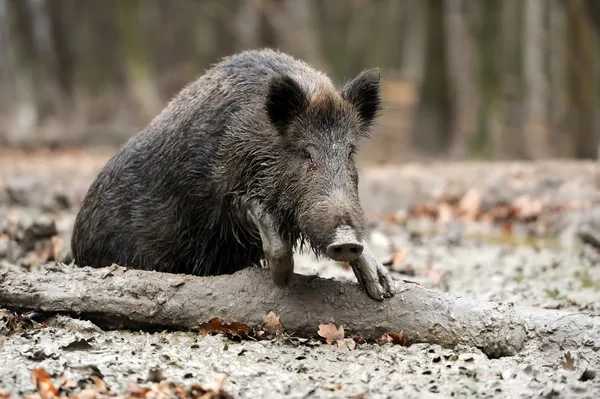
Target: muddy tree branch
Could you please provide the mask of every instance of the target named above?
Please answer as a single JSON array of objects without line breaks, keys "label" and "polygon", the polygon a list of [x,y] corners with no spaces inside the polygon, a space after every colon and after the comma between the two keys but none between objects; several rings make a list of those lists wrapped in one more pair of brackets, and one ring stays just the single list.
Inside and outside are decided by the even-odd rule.
[{"label": "muddy tree branch", "polygon": [[600,348],[600,318],[589,315],[531,308],[521,308],[508,304],[475,301],[429,290],[412,283],[396,282],[396,295],[381,302],[370,299],[357,284],[295,274],[290,287],[283,289],[275,287],[267,270],[247,269],[231,275],[204,278],[112,267],[103,269],[79,268],[61,264],[49,264],[34,272],[27,272],[13,266],[0,266],[0,306],[16,311],[32,310],[74,314],[94,321],[104,328],[137,328],[164,327],[196,330],[199,324],[218,316],[225,321],[236,321],[259,327],[270,310],[279,315],[286,331],[297,336],[311,337],[316,335],[320,323],[332,322],[343,326],[347,336],[361,336],[367,339],[376,338],[387,332],[403,332],[409,343],[425,342],[450,347],[460,344],[476,346],[492,358],[516,354],[529,342],[554,345],[564,349],[571,347]]}]

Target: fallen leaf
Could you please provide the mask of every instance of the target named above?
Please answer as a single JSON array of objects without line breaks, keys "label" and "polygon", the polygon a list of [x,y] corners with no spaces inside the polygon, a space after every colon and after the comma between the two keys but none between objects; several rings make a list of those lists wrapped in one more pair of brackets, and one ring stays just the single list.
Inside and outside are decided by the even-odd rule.
[{"label": "fallen leaf", "polygon": [[392,343],[397,344],[404,346],[407,346],[407,342],[405,337],[404,336],[403,331],[402,331],[398,333],[388,333],[389,335],[392,339]]},{"label": "fallen leaf", "polygon": [[376,344],[377,343],[381,345],[386,343],[390,343],[405,346],[407,346],[407,342],[402,331],[398,333],[393,333],[389,332],[384,334],[376,340]]},{"label": "fallen leaf", "polygon": [[351,350],[353,350],[355,349],[357,344],[355,340],[351,338],[343,338],[345,339],[340,339],[336,341],[338,347],[341,348],[347,347],[348,348]]},{"label": "fallen leaf", "polygon": [[262,327],[265,332],[272,334],[281,334],[284,330],[279,317],[274,312],[270,311],[263,319],[263,323]]},{"label": "fallen leaf", "polygon": [[565,360],[562,364],[563,368],[567,369],[568,370],[575,370],[574,360],[569,350],[564,354]]},{"label": "fallen leaf", "polygon": [[327,389],[333,391],[342,389],[342,385],[338,383],[323,383],[321,386],[322,388]]},{"label": "fallen leaf", "polygon": [[516,216],[520,219],[531,219],[540,215],[544,207],[544,204],[542,200],[528,195],[522,195],[513,201],[513,206],[515,210]]},{"label": "fallen leaf", "polygon": [[423,205],[416,207],[412,212],[414,216],[423,217],[428,217],[433,219],[437,219],[438,215],[438,209],[436,205],[434,204],[423,204]]},{"label": "fallen leaf", "polygon": [[206,336],[209,333],[217,333],[228,334],[240,337],[244,336],[248,336],[249,332],[249,328],[246,324],[235,322],[229,323],[225,323],[218,317],[212,319],[208,322],[200,324],[199,328],[202,336]]},{"label": "fallen leaf", "polygon": [[103,380],[97,376],[92,376],[93,379],[96,386],[96,391],[102,393],[106,393],[110,391]]},{"label": "fallen leaf", "polygon": [[319,327],[318,335],[326,339],[326,343],[330,344],[344,338],[344,330],[342,325],[338,328],[332,323],[328,323],[326,324],[320,324]]},{"label": "fallen leaf", "polygon": [[364,344],[366,341],[360,336],[356,336],[353,338],[356,343],[359,344]]},{"label": "fallen leaf", "polygon": [[480,211],[481,207],[482,199],[482,194],[477,188],[473,188],[467,192],[459,202],[458,206],[462,217],[466,221],[472,221],[476,219]]},{"label": "fallen leaf", "polygon": [[51,237],[50,241],[51,245],[51,251],[50,256],[52,257],[48,260],[58,260],[64,247],[63,239],[60,236],[56,235]]},{"label": "fallen leaf", "polygon": [[120,267],[118,265],[113,263],[111,266],[105,267],[100,270],[102,270],[101,279],[104,279],[114,274],[112,273]]},{"label": "fallen leaf", "polygon": [[446,223],[451,221],[454,217],[454,210],[452,206],[445,202],[438,205],[438,221],[441,223]]},{"label": "fallen leaf", "polygon": [[42,368],[37,368],[32,370],[31,377],[32,375],[32,381],[36,387],[39,394],[42,399],[50,399],[57,398],[58,391],[51,382],[50,377],[46,371]]},{"label": "fallen leaf", "polygon": [[392,342],[392,338],[391,338],[388,333],[384,334],[375,340],[377,344],[382,345],[386,343],[390,343]]}]

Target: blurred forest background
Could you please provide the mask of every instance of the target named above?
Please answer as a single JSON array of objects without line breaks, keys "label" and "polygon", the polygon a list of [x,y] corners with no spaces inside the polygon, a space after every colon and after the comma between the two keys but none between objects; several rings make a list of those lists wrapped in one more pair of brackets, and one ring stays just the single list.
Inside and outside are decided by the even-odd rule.
[{"label": "blurred forest background", "polygon": [[0,144],[17,146],[46,145],[118,145],[142,128],[176,92],[223,56],[248,48],[275,47],[304,59],[329,73],[339,84],[366,68],[381,67],[386,108],[372,139],[363,145],[365,157],[378,162],[405,160],[416,154],[433,157],[502,159],[597,158],[600,133],[600,0],[0,0]]}]

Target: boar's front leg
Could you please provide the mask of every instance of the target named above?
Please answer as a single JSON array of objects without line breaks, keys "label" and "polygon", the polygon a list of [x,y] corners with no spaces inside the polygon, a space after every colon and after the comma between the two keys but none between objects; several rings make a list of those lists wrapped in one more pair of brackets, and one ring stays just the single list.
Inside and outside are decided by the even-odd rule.
[{"label": "boar's front leg", "polygon": [[393,281],[387,270],[378,260],[373,254],[367,244],[363,242],[363,250],[361,256],[354,260],[349,262],[359,283],[366,291],[369,296],[374,299],[381,300],[385,297],[388,298],[393,296]]},{"label": "boar's front leg", "polygon": [[259,231],[262,243],[263,252],[275,284],[280,287],[287,286],[293,274],[294,267],[293,250],[291,245],[282,238],[278,232],[277,225],[274,217],[270,214],[264,211],[261,205],[256,201],[249,202],[248,213],[250,218],[254,223]]}]

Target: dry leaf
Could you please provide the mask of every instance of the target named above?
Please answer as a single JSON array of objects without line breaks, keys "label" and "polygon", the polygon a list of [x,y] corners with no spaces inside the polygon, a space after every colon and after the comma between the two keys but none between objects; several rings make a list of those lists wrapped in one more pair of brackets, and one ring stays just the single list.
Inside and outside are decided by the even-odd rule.
[{"label": "dry leaf", "polygon": [[458,206],[464,220],[471,221],[476,219],[480,211],[482,200],[482,196],[481,192],[477,188],[473,188],[466,193],[460,201]]},{"label": "dry leaf", "polygon": [[412,213],[416,216],[419,217],[428,217],[434,219],[438,218],[438,207],[434,204],[423,204],[423,205],[416,207]]},{"label": "dry leaf", "polygon": [[384,334],[376,340],[376,344],[377,343],[381,345],[386,343],[399,344],[397,345],[407,346],[407,341],[402,331],[398,333],[386,333]]},{"label": "dry leaf", "polygon": [[563,368],[567,369],[568,370],[575,370],[574,360],[569,350],[564,354],[565,360],[562,364]]},{"label": "dry leaf", "polygon": [[108,277],[113,275],[113,272],[119,268],[119,265],[113,263],[111,266],[105,267],[101,269],[102,271],[101,279],[104,279]]},{"label": "dry leaf", "polygon": [[248,336],[248,326],[242,323],[235,322],[229,323],[225,323],[218,317],[217,317],[210,320],[209,322],[200,324],[199,328],[202,335],[205,336],[209,333],[216,333],[229,334],[233,336]]},{"label": "dry leaf", "polygon": [[328,323],[326,324],[320,324],[318,333],[321,337],[325,338],[327,343],[330,344],[344,338],[344,330],[342,325],[338,328],[332,323]]},{"label": "dry leaf", "polygon": [[353,350],[355,349],[357,344],[355,340],[351,338],[345,338],[336,341],[338,347],[341,348],[347,347],[348,348],[351,350]]},{"label": "dry leaf", "polygon": [[31,374],[32,380],[39,394],[42,399],[50,399],[57,398],[58,391],[51,382],[50,377],[44,369],[40,368],[37,368],[32,370]]},{"label": "dry leaf", "polygon": [[438,207],[438,221],[441,223],[446,223],[451,221],[454,217],[454,210],[452,206],[446,203],[441,203]]},{"label": "dry leaf", "polygon": [[50,240],[51,244],[51,259],[49,260],[57,260],[59,259],[64,247],[63,239],[60,236],[56,235],[52,236]]},{"label": "dry leaf", "polygon": [[263,319],[263,323],[262,327],[265,332],[272,334],[281,334],[284,330],[282,325],[280,321],[280,317],[275,314],[274,312],[270,311]]},{"label": "dry leaf", "polygon": [[94,376],[92,377],[96,386],[96,391],[98,392],[105,393],[110,391],[103,380],[97,376]]},{"label": "dry leaf", "polygon": [[512,202],[516,212],[516,216],[521,219],[529,219],[534,218],[540,215],[544,207],[544,203],[541,199],[532,197],[528,195],[522,195]]},{"label": "dry leaf", "polygon": [[402,331],[398,333],[388,333],[388,334],[392,339],[392,343],[397,344],[404,346],[407,346],[407,342],[405,337],[404,336],[403,331]]},{"label": "dry leaf", "polygon": [[363,337],[358,336],[356,336],[353,338],[356,343],[359,344],[364,344],[366,342]]},{"label": "dry leaf", "polygon": [[342,385],[338,383],[324,383],[320,386],[324,389],[327,389],[333,391],[340,390],[342,389]]}]

